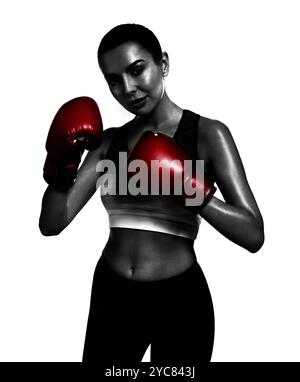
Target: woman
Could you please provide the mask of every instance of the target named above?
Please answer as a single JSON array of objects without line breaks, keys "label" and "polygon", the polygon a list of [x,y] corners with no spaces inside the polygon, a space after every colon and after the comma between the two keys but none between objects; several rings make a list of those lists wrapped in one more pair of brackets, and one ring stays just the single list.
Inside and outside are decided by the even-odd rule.
[{"label": "woman", "polygon": [[213,348],[214,332],[214,316],[212,300],[205,278],[197,261],[193,246],[202,217],[227,238],[253,253],[259,250],[264,241],[263,220],[247,180],[239,154],[228,128],[221,122],[200,116],[188,110],[183,110],[170,99],[165,88],[164,78],[169,73],[169,59],[166,52],[162,52],[159,42],[152,32],[143,26],[134,24],[124,24],[114,28],[102,39],[98,51],[99,64],[113,97],[126,109],[136,117],[120,128],[106,128],[99,148],[89,152],[78,172],[76,181],[67,192],[48,187],[44,196],[40,224],[41,232],[46,235],[58,234],[70,223],[96,190],[95,185],[100,175],[94,170],[102,159],[111,159],[120,171],[118,156],[120,152],[132,153],[142,139],[146,130],[170,138],[194,160],[199,159],[204,160],[206,178],[217,185],[223,195],[225,203],[211,194],[197,207],[189,207],[166,195],[102,195],[102,200],[109,215],[110,235],[96,268],[94,275],[89,316],[83,356],[83,361],[140,361],[151,343],[151,361],[189,361],[206,362],[210,360]]}]

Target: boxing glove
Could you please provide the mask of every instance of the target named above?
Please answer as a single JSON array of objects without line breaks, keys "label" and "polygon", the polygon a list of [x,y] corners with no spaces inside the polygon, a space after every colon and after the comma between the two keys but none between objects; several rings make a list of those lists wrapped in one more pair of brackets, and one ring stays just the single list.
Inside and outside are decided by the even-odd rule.
[{"label": "boxing glove", "polygon": [[101,141],[103,130],[102,120],[97,103],[91,97],[79,97],[69,101],[61,106],[54,118],[50,127],[46,142],[47,155],[43,169],[43,177],[48,184],[60,190],[67,190],[73,185],[84,149],[92,150],[98,147]]},{"label": "boxing glove", "polygon": [[[167,192],[169,190],[171,195],[182,201],[184,200],[186,205],[197,206],[197,211],[200,211],[213,195],[217,191],[212,182],[208,177],[204,175],[204,168],[200,173],[199,177],[195,176],[195,172],[191,166],[191,159],[177,143],[170,137],[160,133],[154,133],[150,131],[146,131],[142,135],[128,156],[129,170],[131,161],[138,159],[146,163],[147,172],[146,177],[149,184],[156,182],[155,189],[159,188],[159,193],[164,192],[163,182],[167,179],[165,175],[169,176],[169,183],[166,188]],[[199,197],[195,203],[191,201],[196,193]],[[190,203],[186,202],[190,198]],[[198,162],[202,164],[203,160]]]}]

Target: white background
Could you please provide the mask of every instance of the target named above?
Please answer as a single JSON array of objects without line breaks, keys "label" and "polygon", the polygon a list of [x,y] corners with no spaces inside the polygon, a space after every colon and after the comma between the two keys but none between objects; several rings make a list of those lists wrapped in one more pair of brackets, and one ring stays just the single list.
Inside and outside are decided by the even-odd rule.
[{"label": "white background", "polygon": [[264,218],[266,242],[258,253],[252,254],[230,242],[203,220],[195,246],[196,253],[209,283],[214,302],[216,321],[216,335],[212,361],[300,361],[300,312],[299,299],[300,285],[298,181],[300,60],[299,49],[300,28],[297,1],[238,0],[182,1],[171,0],[157,1],[66,1],[1,1],[0,17],[1,59],[0,83],[1,99],[1,217],[0,292],[0,361],[81,361],[94,267],[108,238],[108,220],[98,192],[66,230],[58,237],[44,237],[39,233],[38,222],[42,196],[46,186],[42,178],[42,169],[45,157],[45,141],[51,121],[58,108],[69,99],[81,95],[88,95],[96,99],[101,108],[105,127],[119,126],[130,118],[111,96],[98,68],[96,54],[101,37],[112,27],[123,22],[141,23],[153,30],[170,56],[171,70],[166,82],[169,95],[180,106],[225,123],[232,132],[244,164],[248,179]]}]

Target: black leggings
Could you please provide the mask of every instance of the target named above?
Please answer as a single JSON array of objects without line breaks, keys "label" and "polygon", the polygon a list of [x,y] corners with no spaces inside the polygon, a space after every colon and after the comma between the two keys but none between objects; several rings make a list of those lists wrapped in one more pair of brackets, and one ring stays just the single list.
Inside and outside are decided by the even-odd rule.
[{"label": "black leggings", "polygon": [[115,273],[105,259],[101,256],[96,267],[93,280],[90,308],[83,354],[83,362],[95,362],[102,364],[116,362],[134,362],[141,361],[147,348],[151,343],[151,362],[209,362],[212,354],[214,335],[214,315],[213,306],[208,286],[199,264],[195,261],[189,269],[179,275],[157,281],[140,281],[128,279]]}]

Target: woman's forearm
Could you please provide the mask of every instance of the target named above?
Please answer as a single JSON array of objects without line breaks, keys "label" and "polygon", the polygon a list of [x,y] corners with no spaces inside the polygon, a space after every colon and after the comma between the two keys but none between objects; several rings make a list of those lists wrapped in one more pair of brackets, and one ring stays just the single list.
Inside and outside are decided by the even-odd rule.
[{"label": "woman's forearm", "polygon": [[50,236],[59,234],[67,225],[67,192],[59,191],[49,186],[46,190],[43,197],[42,203],[42,207],[40,216],[39,221],[39,227],[42,234],[46,236]]},{"label": "woman's forearm", "polygon": [[263,222],[261,218],[258,218],[245,209],[229,205],[214,196],[202,210],[200,214],[205,220],[223,235],[230,240],[253,253],[257,252],[263,244],[264,240],[264,235]]}]

